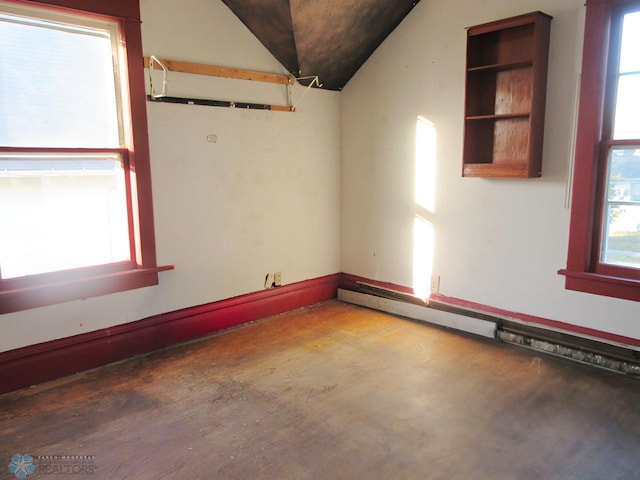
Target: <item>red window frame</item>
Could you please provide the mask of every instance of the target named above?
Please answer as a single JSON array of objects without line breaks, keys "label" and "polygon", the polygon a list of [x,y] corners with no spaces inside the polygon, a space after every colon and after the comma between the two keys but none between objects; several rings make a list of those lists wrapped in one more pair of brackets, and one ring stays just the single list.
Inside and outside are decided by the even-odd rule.
[{"label": "red window frame", "polygon": [[[146,102],[139,2],[135,0],[45,0],[37,1],[13,0],[13,3],[39,7],[115,21],[119,24],[120,40],[125,47],[127,84],[129,90],[125,95],[129,102],[124,104],[125,120],[126,149],[111,149],[122,156],[125,168],[130,229],[131,261],[29,276],[13,279],[0,280],[0,314],[154,285],[158,284],[158,272],[170,269],[174,266],[159,267],[156,262],[156,256]],[[105,152],[110,149],[37,149],[1,147],[2,152],[35,151],[81,153],[89,150]]]},{"label": "red window frame", "polygon": [[612,140],[612,126],[615,103],[615,88],[617,60],[620,53],[611,45],[619,45],[622,13],[640,8],[640,0],[587,0],[577,134],[576,143],[567,267],[558,272],[566,276],[565,285],[567,289],[636,301],[640,301],[640,270],[600,263],[601,228],[608,154],[611,147],[638,143],[623,140],[617,141]]}]

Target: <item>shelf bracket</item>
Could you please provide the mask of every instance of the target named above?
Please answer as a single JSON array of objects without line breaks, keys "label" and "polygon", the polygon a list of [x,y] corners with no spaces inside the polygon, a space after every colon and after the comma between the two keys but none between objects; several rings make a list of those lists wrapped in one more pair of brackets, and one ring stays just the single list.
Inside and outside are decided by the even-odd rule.
[{"label": "shelf bracket", "polygon": [[[155,100],[162,97],[166,96],[167,80],[167,69],[165,65],[159,60],[155,56],[151,55],[147,60],[145,57],[149,70],[150,96]],[[162,90],[161,94],[156,94],[154,90],[153,83],[153,79],[152,70],[155,66],[156,62],[163,71]]]},{"label": "shelf bracket", "polygon": [[[322,85],[319,81],[319,76],[308,76],[304,77],[299,77],[295,80],[305,80],[312,79],[312,81],[307,85],[306,89],[299,99],[292,105],[291,110],[295,112],[297,106],[311,89],[315,83],[318,87],[322,87]],[[291,98],[289,95],[289,102],[291,105]]]}]

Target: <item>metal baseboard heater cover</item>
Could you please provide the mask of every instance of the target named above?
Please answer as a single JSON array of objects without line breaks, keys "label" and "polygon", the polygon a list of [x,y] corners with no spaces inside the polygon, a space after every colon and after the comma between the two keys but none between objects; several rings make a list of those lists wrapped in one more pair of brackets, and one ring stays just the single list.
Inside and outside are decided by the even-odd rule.
[{"label": "metal baseboard heater cover", "polygon": [[403,317],[482,336],[489,338],[495,338],[496,326],[494,322],[486,321],[448,313],[427,308],[426,303],[418,304],[413,301],[401,300],[402,294],[396,298],[391,298],[343,289],[338,289],[338,300]]},{"label": "metal baseboard heater cover", "polygon": [[588,365],[631,376],[640,379],[640,351],[620,345],[610,344],[560,331],[529,325],[495,315],[476,311],[435,301],[424,301],[412,295],[365,283],[358,282],[358,292],[339,289],[339,300],[423,321],[496,339],[500,341]]},{"label": "metal baseboard heater cover", "polygon": [[618,359],[596,352],[581,349],[531,337],[502,330],[498,330],[497,334],[497,338],[503,342],[523,346],[533,350],[549,354],[585,364],[633,376],[640,378],[640,363]]}]

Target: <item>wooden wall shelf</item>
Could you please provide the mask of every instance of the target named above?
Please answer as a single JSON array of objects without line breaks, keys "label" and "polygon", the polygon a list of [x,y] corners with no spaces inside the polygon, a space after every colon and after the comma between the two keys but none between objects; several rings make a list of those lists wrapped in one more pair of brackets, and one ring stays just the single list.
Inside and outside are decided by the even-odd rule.
[{"label": "wooden wall shelf", "polygon": [[533,12],[528,14],[467,28],[467,48],[465,102],[465,127],[463,161],[463,176],[532,178],[541,176],[541,169],[550,25],[552,17],[541,12]]}]

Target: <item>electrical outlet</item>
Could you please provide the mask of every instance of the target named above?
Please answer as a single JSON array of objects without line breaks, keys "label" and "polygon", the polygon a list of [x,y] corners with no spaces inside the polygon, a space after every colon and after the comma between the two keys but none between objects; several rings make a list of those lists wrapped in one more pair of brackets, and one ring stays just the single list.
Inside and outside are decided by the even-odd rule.
[{"label": "electrical outlet", "polygon": [[273,283],[274,283],[272,274],[269,273],[265,275],[264,286],[265,289],[269,289],[273,287],[274,286]]},{"label": "electrical outlet", "polygon": [[439,293],[440,280],[440,276],[438,275],[432,275],[431,277],[430,290],[431,293]]},{"label": "electrical outlet", "polygon": [[274,275],[274,280],[273,285],[276,287],[278,287],[282,285],[282,272],[275,272]]}]

